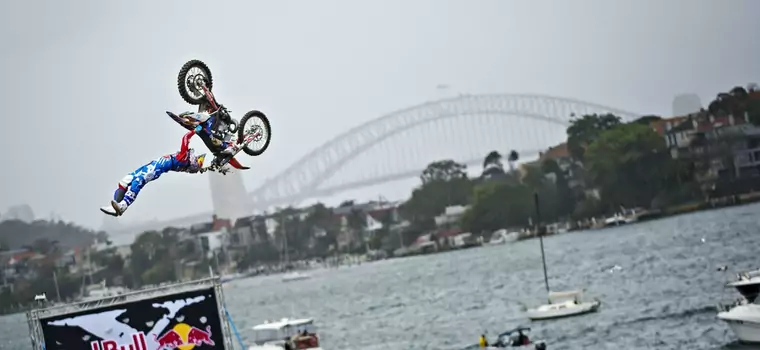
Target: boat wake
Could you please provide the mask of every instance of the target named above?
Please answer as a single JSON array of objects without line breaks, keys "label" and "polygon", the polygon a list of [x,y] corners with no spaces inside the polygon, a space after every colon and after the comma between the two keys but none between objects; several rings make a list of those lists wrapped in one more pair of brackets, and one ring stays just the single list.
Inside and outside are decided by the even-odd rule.
[{"label": "boat wake", "polygon": [[672,313],[664,313],[654,316],[645,316],[602,325],[588,326],[573,332],[566,333],[552,341],[559,343],[575,339],[585,334],[596,333],[608,335],[612,334],[613,330],[620,329],[625,329],[632,328],[631,325],[643,323],[647,323],[658,320],[676,320],[681,319],[686,320],[699,315],[707,314],[711,315],[715,313],[715,306],[706,306]]},{"label": "boat wake", "polygon": [[703,307],[692,309],[688,309],[683,311],[671,313],[664,313],[659,315],[653,316],[647,316],[636,318],[631,320],[627,320],[613,323],[610,327],[615,327],[623,325],[628,325],[658,320],[677,319],[687,318],[693,316],[703,314],[714,314],[716,310],[714,306],[703,306]]}]

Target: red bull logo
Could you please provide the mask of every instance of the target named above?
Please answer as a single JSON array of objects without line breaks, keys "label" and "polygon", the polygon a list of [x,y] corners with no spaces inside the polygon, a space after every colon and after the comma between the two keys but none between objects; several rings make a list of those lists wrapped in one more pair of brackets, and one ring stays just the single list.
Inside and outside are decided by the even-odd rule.
[{"label": "red bull logo", "polygon": [[172,329],[160,336],[156,336],[155,341],[157,342],[157,346],[155,350],[169,350],[173,349],[190,350],[197,346],[205,345],[214,346],[215,342],[211,338],[211,327],[207,326],[205,331],[195,327],[183,323],[179,323],[172,328]]},{"label": "red bull logo", "polygon": [[143,332],[139,332],[131,335],[132,341],[130,344],[119,344],[115,341],[111,340],[97,341],[91,341],[91,350],[148,350],[145,336]]}]

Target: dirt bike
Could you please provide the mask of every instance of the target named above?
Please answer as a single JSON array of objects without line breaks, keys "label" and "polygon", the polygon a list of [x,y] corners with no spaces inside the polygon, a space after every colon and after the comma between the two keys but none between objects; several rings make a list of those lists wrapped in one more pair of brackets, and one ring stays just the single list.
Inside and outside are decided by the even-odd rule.
[{"label": "dirt bike", "polygon": [[[187,102],[193,105],[198,105],[198,114],[177,117],[170,114],[174,120],[187,129],[196,131],[214,156],[210,166],[204,169],[225,172],[222,168],[232,160],[241,150],[251,156],[261,155],[268,147],[270,142],[271,128],[269,121],[265,114],[256,110],[249,111],[241,119],[239,123],[230,115],[230,111],[224,106],[218,102],[212,92],[213,80],[210,70],[206,64],[199,60],[192,60],[185,63],[179,71],[177,83],[180,95]],[[230,142],[233,148],[231,153],[222,153],[222,142]],[[255,144],[261,147],[251,147]]]}]

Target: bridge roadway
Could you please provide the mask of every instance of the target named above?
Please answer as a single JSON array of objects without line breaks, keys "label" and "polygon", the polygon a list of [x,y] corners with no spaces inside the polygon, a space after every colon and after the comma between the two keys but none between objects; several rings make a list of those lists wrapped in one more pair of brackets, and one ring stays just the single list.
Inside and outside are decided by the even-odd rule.
[{"label": "bridge roadway", "polygon": [[[329,187],[322,189],[316,189],[304,194],[303,193],[293,196],[282,197],[275,201],[269,203],[256,201],[256,198],[253,199],[255,210],[265,210],[270,207],[288,205],[297,205],[305,199],[330,197],[336,194],[350,190],[411,178],[419,176],[424,169],[411,170],[364,180],[356,181]],[[484,157],[474,157],[460,163],[470,166],[477,165],[482,165]],[[531,150],[520,153],[521,158],[526,158],[530,159],[536,157],[540,151],[536,150]]]},{"label": "bridge roadway", "polygon": [[[331,196],[348,190],[416,177],[422,172],[423,169],[406,171],[372,179],[357,181],[326,188],[313,190],[307,195],[302,195],[297,197],[283,198],[274,203],[277,205],[297,205],[305,199],[314,198],[321,198]],[[105,230],[111,235],[133,235],[152,230],[161,230],[166,227],[187,227],[194,224],[209,222],[214,212],[205,212],[188,216],[162,221],[158,220],[131,225],[118,229],[113,229]],[[474,157],[465,161],[459,162],[470,166],[482,165],[483,157]],[[535,150],[519,152],[522,159],[531,159],[536,157],[540,151]],[[265,210],[268,208],[255,202],[254,197],[254,209],[259,210]]]}]

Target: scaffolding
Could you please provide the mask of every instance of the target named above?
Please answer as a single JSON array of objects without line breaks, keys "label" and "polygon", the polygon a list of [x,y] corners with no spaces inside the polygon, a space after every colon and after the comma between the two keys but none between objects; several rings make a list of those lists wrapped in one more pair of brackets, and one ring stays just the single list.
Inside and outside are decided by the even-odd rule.
[{"label": "scaffolding", "polygon": [[179,294],[213,288],[216,302],[217,313],[221,324],[224,343],[224,349],[233,349],[232,335],[228,317],[226,317],[223,290],[218,276],[197,280],[164,285],[153,288],[136,291],[114,296],[62,305],[56,305],[46,308],[32,310],[26,313],[33,350],[45,350],[45,340],[41,320],[58,317],[90,311],[96,311],[104,308]]}]

